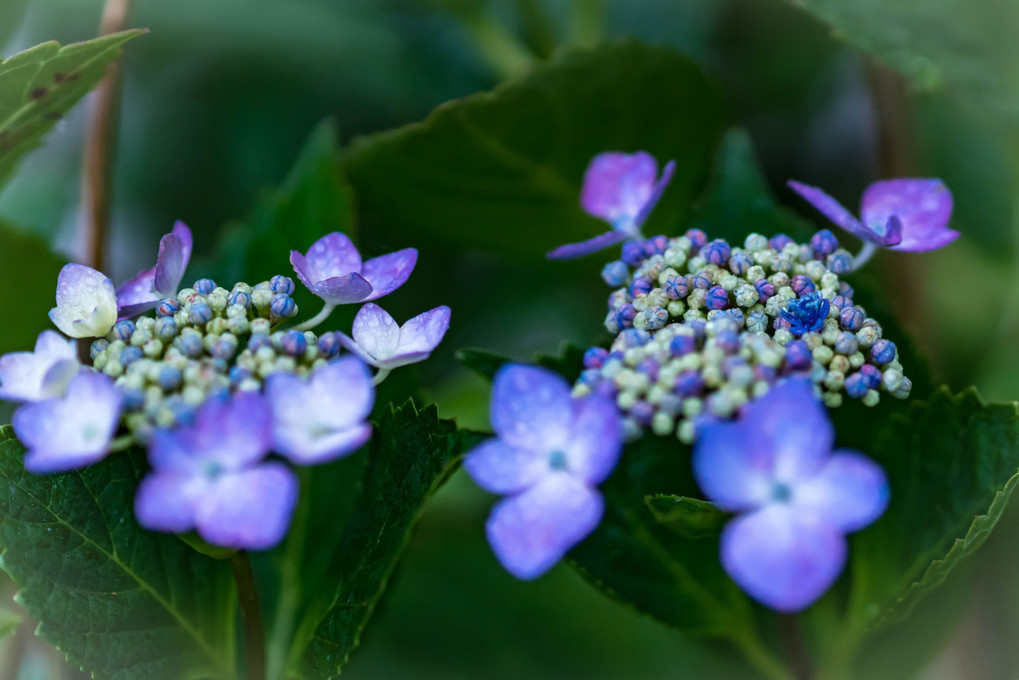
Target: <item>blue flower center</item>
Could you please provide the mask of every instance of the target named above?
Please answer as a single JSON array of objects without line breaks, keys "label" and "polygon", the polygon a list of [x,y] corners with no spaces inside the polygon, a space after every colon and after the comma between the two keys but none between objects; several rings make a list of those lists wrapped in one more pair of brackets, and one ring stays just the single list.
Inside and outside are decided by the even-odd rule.
[{"label": "blue flower center", "polygon": [[549,458],[548,458],[550,467],[555,470],[567,470],[568,466],[567,458],[565,452],[557,450],[549,454]]},{"label": "blue flower center", "polygon": [[204,474],[211,480],[216,480],[224,471],[222,466],[220,463],[213,461],[209,461],[204,466]]},{"label": "blue flower center", "polygon": [[790,331],[794,336],[799,336],[805,333],[818,331],[822,329],[830,309],[830,303],[818,293],[814,292],[803,296],[790,302],[780,313],[782,318],[790,324]]},{"label": "blue flower center", "polygon": [[789,502],[792,496],[792,491],[791,487],[783,483],[776,483],[772,489],[772,501],[780,503],[785,503]]}]

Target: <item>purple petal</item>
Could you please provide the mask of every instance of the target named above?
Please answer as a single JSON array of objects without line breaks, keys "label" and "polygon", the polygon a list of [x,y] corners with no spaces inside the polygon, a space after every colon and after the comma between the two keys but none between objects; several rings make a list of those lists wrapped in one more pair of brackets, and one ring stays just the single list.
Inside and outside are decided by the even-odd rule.
[{"label": "purple petal", "polygon": [[[653,195],[657,173],[657,163],[653,157],[645,152],[630,154],[619,152],[607,152],[596,155],[585,171],[580,200],[582,208],[591,215],[607,221],[616,228],[620,225],[632,225]],[[621,230],[629,232],[630,228]]]},{"label": "purple petal", "polygon": [[171,233],[162,237],[159,248],[153,281],[155,291],[159,297],[173,297],[177,292],[190,258],[193,244],[193,238],[190,230],[183,222],[177,221]]},{"label": "purple petal", "polygon": [[154,283],[155,267],[140,272],[117,288],[116,293],[119,319],[130,318],[142,313],[156,306],[160,297],[154,292]]},{"label": "purple petal", "polygon": [[201,477],[196,475],[154,472],[145,477],[140,484],[135,499],[134,507],[137,520],[142,527],[155,531],[179,533],[194,529],[196,509],[203,498],[207,497],[209,490],[209,483]]},{"label": "purple petal", "polygon": [[565,473],[557,473],[550,476],[526,492],[506,499],[495,506],[486,524],[488,540],[500,562],[510,573],[521,579],[533,579],[544,573],[561,559],[570,549],[589,535],[599,525],[604,509],[603,499],[599,493]]},{"label": "purple petal", "polygon": [[378,367],[379,363],[373,356],[369,354],[354,340],[341,332],[337,332],[337,336],[341,345],[349,351],[354,354],[366,364],[372,366]]},{"label": "purple petal", "polygon": [[545,258],[552,259],[574,259],[608,248],[632,237],[630,233],[619,231],[610,231],[583,242],[563,245],[547,253]]},{"label": "purple petal", "polygon": [[368,298],[372,291],[372,285],[359,274],[352,273],[347,275],[327,279],[316,283],[310,287],[311,291],[326,302],[335,305],[352,303],[362,301]]},{"label": "purple petal", "polygon": [[948,228],[953,209],[953,199],[950,192],[940,179],[900,178],[873,183],[864,192],[861,203],[861,215],[867,226],[884,225],[893,215],[901,221],[902,240],[892,249],[904,251],[925,251],[940,248],[952,242],[959,236],[958,232]]},{"label": "purple petal", "polygon": [[306,256],[306,271],[311,282],[318,282],[337,277],[343,277],[349,273],[362,273],[362,262],[361,257],[357,249],[348,237],[344,233],[334,232],[321,238],[312,245]]},{"label": "purple petal", "polygon": [[591,485],[597,485],[606,480],[615,467],[622,452],[623,436],[623,425],[618,410],[613,402],[595,394],[586,398],[574,400],[571,433],[565,448],[568,469],[572,475]]},{"label": "purple petal", "polygon": [[405,283],[415,267],[418,255],[417,249],[409,248],[372,259],[364,263],[361,273],[371,285],[373,289],[367,300],[375,300],[391,293]]},{"label": "purple petal", "polygon": [[202,538],[212,544],[228,548],[261,550],[273,547],[283,539],[289,526],[297,499],[298,485],[296,475],[282,464],[267,463],[256,468],[222,476],[215,483],[199,507],[195,518],[197,531]]},{"label": "purple petal", "polygon": [[248,392],[240,392],[227,399],[210,398],[202,406],[196,415],[194,429],[198,449],[205,460],[214,460],[228,469],[240,469],[261,460],[272,447],[272,413],[268,403],[260,394]]},{"label": "purple petal", "polygon": [[57,306],[49,312],[49,316],[54,323],[65,335],[75,338],[100,337],[107,334],[117,320],[117,302],[114,287],[109,278],[94,269],[81,265],[72,263],[64,266],[58,277],[56,297]]},{"label": "purple petal", "polygon": [[13,426],[18,437],[28,450],[24,461],[26,469],[38,475],[75,469],[96,462],[108,454],[109,445],[118,425],[123,396],[108,377],[100,373],[84,372],[75,377],[69,384],[66,397],[37,402],[24,406],[13,415]]},{"label": "purple petal", "polygon": [[353,322],[352,329],[352,335],[355,342],[370,356],[374,358],[385,358],[391,356],[397,349],[400,339],[400,327],[390,314],[374,303],[368,303],[360,308]]},{"label": "purple petal", "polygon": [[744,436],[755,441],[771,455],[774,481],[788,484],[811,478],[823,464],[831,451],[834,441],[834,430],[824,406],[815,395],[811,383],[805,379],[790,379],[776,386],[762,397],[751,402],[744,408],[740,423],[744,430]]},{"label": "purple petal", "polygon": [[399,341],[395,354],[402,356],[423,353],[427,354],[434,350],[442,340],[448,329],[452,312],[448,306],[440,306],[416,316],[409,320],[400,328]]},{"label": "purple petal", "polygon": [[0,357],[0,399],[16,401],[35,401],[60,396],[64,393],[68,383],[78,373],[77,350],[74,341],[69,341],[55,331],[47,330],[39,334],[33,353],[23,352],[11,353]]},{"label": "purple petal", "polygon": [[501,494],[513,494],[521,492],[532,486],[550,470],[548,463],[545,457],[532,451],[515,448],[497,438],[492,438],[482,443],[466,454],[464,462],[464,469],[478,485],[489,492]]},{"label": "purple petal", "polygon": [[772,487],[773,459],[769,451],[754,437],[752,432],[741,425],[728,422],[712,422],[702,426],[695,443],[692,462],[695,479],[705,496],[724,510],[731,511],[751,509],[760,506],[770,497]]},{"label": "purple petal", "polygon": [[640,229],[654,208],[672,179],[676,168],[676,161],[669,161],[663,169],[662,175],[654,185],[650,195],[642,208],[635,218],[634,223],[635,228]]},{"label": "purple petal", "polygon": [[817,187],[806,185],[796,181],[790,180],[787,185],[811,204],[837,226],[866,242],[870,242],[882,246],[888,245],[888,241],[881,234],[870,229],[858,220],[843,206],[835,199]]},{"label": "purple petal", "polygon": [[889,489],[887,479],[882,468],[873,461],[856,452],[843,450],[835,452],[814,478],[795,486],[794,495],[794,505],[799,511],[816,517],[843,532],[850,533],[866,527],[882,515],[889,501]]},{"label": "purple petal", "polygon": [[315,371],[309,381],[285,373],[272,375],[267,381],[266,395],[273,412],[272,424],[275,450],[299,464],[316,464],[343,456],[359,448],[370,437],[371,427],[365,422],[374,404],[375,390],[368,368],[355,357],[346,356]]},{"label": "purple petal", "polygon": [[502,367],[494,378],[491,398],[490,417],[494,432],[507,443],[525,450],[547,453],[564,449],[568,442],[573,413],[573,406],[569,386],[561,376],[549,370],[518,364],[509,364]]},{"label": "purple petal", "polygon": [[732,579],[751,596],[772,609],[785,612],[799,611],[813,603],[835,582],[845,563],[847,548],[844,536],[824,521],[801,513],[788,504],[774,504],[731,521],[724,529],[721,539],[721,559],[723,567]]}]

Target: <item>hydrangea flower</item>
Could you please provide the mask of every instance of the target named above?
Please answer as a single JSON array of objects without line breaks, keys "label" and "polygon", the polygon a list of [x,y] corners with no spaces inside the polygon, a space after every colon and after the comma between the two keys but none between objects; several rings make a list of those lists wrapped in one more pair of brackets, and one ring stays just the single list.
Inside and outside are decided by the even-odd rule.
[{"label": "hydrangea flower", "polygon": [[177,221],[169,234],[164,235],[160,241],[156,266],[142,271],[118,287],[116,291],[117,301],[121,318],[133,317],[155,307],[160,299],[172,297],[177,293],[192,252],[193,238],[190,229],[182,221]]},{"label": "hydrangea flower", "polygon": [[951,193],[941,180],[930,178],[899,178],[875,182],[866,188],[861,199],[861,219],[858,219],[835,199],[820,189],[794,181],[789,181],[788,185],[836,225],[864,241],[864,249],[855,261],[857,268],[867,260],[877,246],[895,250],[917,252],[937,249],[949,244],[959,236],[958,232],[948,228],[953,209],[953,199]]},{"label": "hydrangea flower", "polygon": [[553,259],[569,259],[583,256],[622,242],[627,239],[640,238],[642,226],[671,180],[675,170],[675,162],[671,161],[665,166],[659,178],[657,161],[646,152],[641,151],[631,154],[616,152],[606,152],[596,155],[585,172],[580,198],[581,206],[588,214],[606,221],[612,226],[612,230],[587,241],[561,246],[548,253],[547,257]]},{"label": "hydrangea flower", "polygon": [[544,573],[597,527],[604,512],[604,501],[596,487],[612,473],[622,451],[622,422],[613,402],[597,395],[574,400],[567,382],[551,371],[512,363],[497,372],[492,390],[491,421],[496,435],[466,454],[465,469],[484,490],[509,496],[495,506],[486,524],[487,537],[498,559],[509,572],[521,579],[533,579]]},{"label": "hydrangea flower", "polygon": [[357,249],[345,234],[334,232],[316,241],[305,255],[292,250],[290,260],[300,280],[316,295],[330,305],[335,305],[374,300],[389,294],[406,282],[414,268],[417,258],[417,249],[410,248],[398,251],[363,262]]},{"label": "hydrangea flower", "polygon": [[27,449],[24,464],[27,470],[38,475],[71,470],[97,462],[106,456],[119,421],[124,396],[107,376],[87,370],[75,376],[70,382],[65,396],[26,404],[15,412],[12,423],[17,436]]},{"label": "hydrangea flower", "polygon": [[117,321],[117,299],[112,281],[100,272],[83,265],[73,263],[64,266],[59,274],[56,295],[57,306],[49,312],[50,319],[66,335],[73,338],[100,337],[106,335]]},{"label": "hydrangea flower", "polygon": [[855,451],[832,450],[835,432],[824,408],[814,395],[809,381],[797,379],[787,381],[746,406],[739,421],[732,423],[717,422],[705,424],[694,447],[693,462],[695,477],[706,497],[724,510],[739,514],[724,528],[721,540],[721,562],[731,578],[754,598],[778,611],[798,611],[810,605],[832,585],[845,565],[847,550],[846,534],[867,527],[885,511],[890,493],[884,472],[877,464]]},{"label": "hydrangea flower", "polygon": [[788,305],[780,311],[780,319],[789,325],[789,330],[793,335],[798,337],[806,333],[820,331],[824,326],[825,321],[828,317],[831,303],[816,292],[812,292],[791,301]]},{"label": "hydrangea flower", "polygon": [[360,309],[354,320],[352,328],[352,338],[341,334],[340,343],[367,363],[387,372],[391,369],[425,360],[441,341],[449,326],[451,312],[449,307],[441,306],[414,317],[401,326],[385,310],[373,303],[368,303]]},{"label": "hydrangea flower", "polygon": [[371,426],[366,421],[375,402],[375,390],[369,370],[361,361],[352,356],[347,356],[316,370],[307,380],[290,374],[278,373],[269,377],[266,387],[266,395],[273,412],[272,426],[274,450],[298,464],[306,465],[322,463],[352,453],[370,438]]},{"label": "hydrangea flower", "polygon": [[151,530],[180,533],[194,530],[209,544],[238,549],[266,549],[278,544],[285,535],[297,500],[298,486],[296,475],[282,463],[264,461],[272,446],[272,414],[266,401],[256,393],[241,392],[229,398],[211,397],[199,408],[193,425],[156,431],[149,448],[149,457],[153,470],[141,483],[135,501],[135,509],[139,524]]},{"label": "hydrangea flower", "polygon": [[61,396],[72,378],[79,372],[76,343],[66,339],[55,331],[47,330],[39,335],[33,352],[21,352],[11,353],[0,357],[0,399],[15,401],[36,401]]}]

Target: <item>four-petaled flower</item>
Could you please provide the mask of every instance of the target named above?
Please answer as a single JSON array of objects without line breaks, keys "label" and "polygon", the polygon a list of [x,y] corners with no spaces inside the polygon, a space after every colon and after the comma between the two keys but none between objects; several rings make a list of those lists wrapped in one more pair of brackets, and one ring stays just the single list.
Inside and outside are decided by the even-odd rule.
[{"label": "four-petaled flower", "polygon": [[929,178],[899,178],[875,182],[866,188],[861,199],[861,219],[858,219],[835,199],[820,189],[791,180],[787,184],[835,224],[868,244],[903,251],[926,251],[940,248],[954,241],[960,234],[948,227],[953,208],[952,194],[941,180]]},{"label": "four-petaled flower", "polygon": [[375,389],[368,369],[359,359],[347,356],[316,370],[307,380],[287,373],[272,374],[267,381],[266,394],[273,411],[273,428],[274,450],[298,464],[308,465],[321,463],[349,454],[365,443],[371,435],[371,425],[366,421],[375,402]]},{"label": "four-petaled flower", "polygon": [[182,222],[178,220],[169,234],[164,235],[160,241],[156,266],[142,271],[117,288],[116,293],[120,317],[127,318],[135,316],[155,307],[160,299],[174,297],[177,293],[192,252],[193,238],[190,229]]},{"label": "four-petaled flower", "polygon": [[641,151],[631,154],[616,152],[604,152],[594,157],[584,175],[580,200],[582,208],[592,216],[605,220],[612,226],[612,230],[587,241],[561,246],[548,253],[547,257],[553,259],[569,259],[583,256],[622,242],[627,239],[640,238],[642,226],[671,180],[675,170],[675,162],[671,161],[665,166],[659,178],[657,161],[646,152]]},{"label": "four-petaled flower", "polygon": [[789,330],[793,335],[798,337],[806,333],[819,331],[823,328],[830,311],[830,302],[815,291],[790,301],[787,306],[780,311],[780,318],[789,324]]},{"label": "four-petaled flower", "polygon": [[724,528],[721,540],[721,559],[724,569],[737,584],[762,603],[778,611],[798,611],[810,605],[830,587],[844,567],[847,550],[846,534],[868,526],[886,510],[889,494],[885,473],[877,464],[855,451],[833,450],[834,430],[824,407],[815,396],[809,380],[795,379],[781,384],[745,407],[740,420],[734,423],[708,423],[701,430],[692,455],[695,477],[706,497],[724,510],[740,514]]},{"label": "four-petaled flower", "polygon": [[401,326],[385,310],[373,303],[368,303],[360,309],[353,322],[352,338],[341,334],[340,341],[347,349],[356,354],[367,363],[382,370],[387,370],[425,360],[441,341],[449,326],[451,312],[449,307],[441,306],[414,317]]},{"label": "four-petaled flower", "polygon": [[44,474],[71,470],[97,462],[108,454],[111,441],[118,425],[124,396],[108,377],[100,373],[85,371],[76,375],[69,383],[65,396],[26,404],[15,412],[12,423],[17,437],[28,450],[23,463],[28,471],[38,474]]},{"label": "four-petaled flower", "polygon": [[49,312],[50,319],[66,335],[73,338],[87,338],[104,336],[110,331],[118,319],[116,295],[112,281],[100,272],[83,265],[72,263],[64,266],[59,274],[56,295],[57,306]]},{"label": "four-petaled flower", "polygon": [[398,251],[363,262],[357,249],[345,234],[334,232],[321,238],[313,244],[305,256],[298,251],[291,251],[290,261],[301,282],[328,304],[335,305],[378,299],[394,291],[406,281],[414,268],[417,258],[417,249],[410,248]]},{"label": "four-petaled flower", "polygon": [[510,496],[496,505],[486,523],[487,537],[498,559],[509,572],[522,579],[532,579],[544,573],[597,527],[604,512],[604,501],[596,487],[608,477],[618,461],[622,449],[623,423],[613,402],[597,395],[574,399],[565,380],[551,371],[512,363],[500,369],[494,380],[490,418],[497,437],[486,441],[467,454],[464,467],[477,484],[489,491]]},{"label": "four-petaled flower", "polygon": [[22,352],[10,353],[0,357],[0,399],[15,401],[36,401],[61,396],[72,378],[77,374],[80,369],[75,342],[66,339],[55,331],[47,330],[39,335],[33,352]]},{"label": "four-petaled flower", "polygon": [[194,425],[155,431],[149,450],[149,459],[153,470],[141,483],[134,504],[140,525],[153,530],[179,533],[194,530],[208,543],[235,549],[266,549],[275,545],[285,536],[297,498],[298,485],[295,473],[281,463],[264,461],[272,446],[272,414],[266,401],[258,394],[242,392],[228,398],[211,397],[197,410]]}]

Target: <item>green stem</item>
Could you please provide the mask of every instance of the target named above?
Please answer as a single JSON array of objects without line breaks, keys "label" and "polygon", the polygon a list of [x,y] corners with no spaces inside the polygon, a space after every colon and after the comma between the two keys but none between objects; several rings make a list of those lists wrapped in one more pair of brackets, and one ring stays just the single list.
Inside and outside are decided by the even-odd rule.
[{"label": "green stem", "polygon": [[313,329],[325,321],[330,315],[335,308],[335,305],[326,302],[321,311],[309,320],[296,326],[295,329],[299,331],[307,331]]},{"label": "green stem", "polygon": [[385,368],[380,368],[376,374],[373,379],[373,384],[378,385],[381,383],[387,378],[391,371],[391,369]]},{"label": "green stem", "polygon": [[573,0],[570,27],[570,43],[579,47],[593,47],[599,43],[603,37],[606,17],[606,0]]},{"label": "green stem", "polygon": [[535,56],[519,38],[507,29],[493,16],[477,5],[473,4],[454,10],[461,23],[473,38],[477,48],[490,65],[503,78],[514,76],[529,69],[535,61]]},{"label": "green stem", "polygon": [[754,630],[745,629],[731,634],[730,639],[746,660],[765,677],[771,680],[793,680],[795,676],[791,674],[784,664],[782,664],[768,648],[764,646]]},{"label": "green stem", "polygon": [[248,680],[266,680],[265,656],[265,636],[260,603],[249,554],[245,551],[239,551],[231,557],[231,566],[238,593],[238,599],[246,642],[247,676]]},{"label": "green stem", "polygon": [[790,666],[793,671],[794,677],[798,680],[811,680],[814,676],[810,657],[797,617],[793,614],[781,614],[779,618],[779,630]]},{"label": "green stem", "polygon": [[542,59],[548,59],[556,49],[556,38],[549,18],[538,0],[516,0],[516,4],[521,17],[523,28],[529,44],[537,56]]}]

